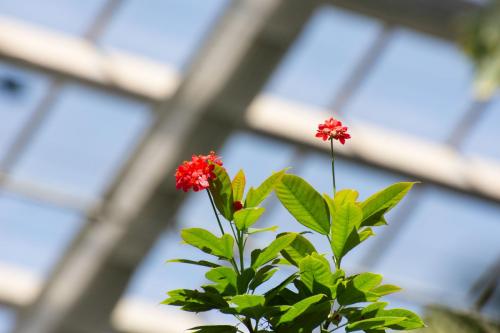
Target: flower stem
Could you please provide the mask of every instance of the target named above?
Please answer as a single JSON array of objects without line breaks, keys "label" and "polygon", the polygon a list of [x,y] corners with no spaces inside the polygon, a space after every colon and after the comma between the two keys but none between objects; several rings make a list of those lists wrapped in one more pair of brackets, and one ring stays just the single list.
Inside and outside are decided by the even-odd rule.
[{"label": "flower stem", "polygon": [[243,259],[244,251],[244,233],[242,230],[240,234],[239,232],[239,240],[238,245],[240,264],[240,269],[243,274],[244,268],[244,257]]},{"label": "flower stem", "polygon": [[225,233],[221,223],[220,219],[215,206],[212,196],[209,190],[208,189],[206,190],[215,215],[221,232],[223,236]]},{"label": "flower stem", "polygon": [[334,197],[336,193],[336,189],[335,172],[335,157],[333,147],[333,137],[331,140],[330,138],[331,155],[332,159],[331,161],[332,177],[333,191]]}]

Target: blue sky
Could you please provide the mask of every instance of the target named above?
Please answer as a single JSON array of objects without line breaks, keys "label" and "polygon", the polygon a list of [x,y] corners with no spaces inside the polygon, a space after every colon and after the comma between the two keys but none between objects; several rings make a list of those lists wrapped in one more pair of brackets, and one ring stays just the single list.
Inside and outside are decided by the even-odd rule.
[{"label": "blue sky", "polygon": [[[47,119],[12,170],[14,177],[53,187],[84,198],[98,198],[152,121],[150,105],[69,82],[64,85]],[[389,44],[374,69],[342,112],[348,123],[367,122],[435,142],[444,142],[471,102],[472,65],[453,44],[403,29],[394,31]],[[374,268],[408,288],[416,287],[435,292],[436,296],[453,295],[462,300],[470,285],[500,252],[500,244],[494,236],[500,234],[499,206],[458,195],[442,189],[422,185],[424,192],[423,200],[414,200],[410,197],[405,205],[416,205],[409,217],[402,218],[393,212],[394,223],[405,223],[401,235],[387,250],[386,257]],[[328,107],[336,93],[381,29],[379,22],[325,6],[316,13],[264,89],[268,93],[302,103]],[[97,43],[105,49],[118,49],[142,55],[183,70],[227,1],[175,0],[129,0],[120,8]],[[0,260],[21,266],[43,277],[47,276],[64,248],[81,226],[81,214],[3,192],[0,196]],[[289,165],[323,192],[329,192],[329,166],[326,157],[308,152],[300,161],[293,160],[294,147],[247,133],[234,133],[222,150],[225,164],[232,175],[241,167],[246,168],[249,184],[257,184],[273,171]],[[161,300],[166,290],[178,287],[194,287],[203,279],[200,271],[189,267],[164,265],[164,259],[195,254],[187,247],[180,247],[177,233],[172,232],[164,235],[141,266],[128,291],[129,295],[142,297],[156,303]],[[74,35],[83,35],[104,1],[54,0],[47,1],[1,0],[0,15],[8,15]],[[4,155],[18,132],[45,94],[52,78],[0,62],[0,76],[16,77],[23,85],[21,92],[13,96],[0,90],[0,158]],[[467,154],[500,160],[498,125],[500,121],[500,99],[496,97],[461,148]],[[402,178],[384,171],[339,159],[337,166],[339,187],[357,187],[363,197]],[[207,217],[209,210],[205,195],[190,196],[178,217],[179,226],[214,225]],[[271,202],[265,223],[289,229],[298,228],[284,210],[274,207]],[[353,269],[371,247],[368,241],[364,248],[349,255]],[[7,325],[9,315],[0,308],[0,333],[6,332],[1,325]]]}]

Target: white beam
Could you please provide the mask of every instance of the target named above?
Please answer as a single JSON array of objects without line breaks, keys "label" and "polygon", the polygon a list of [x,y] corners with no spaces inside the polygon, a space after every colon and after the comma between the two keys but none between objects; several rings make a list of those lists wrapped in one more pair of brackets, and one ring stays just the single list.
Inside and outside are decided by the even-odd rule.
[{"label": "white beam", "polygon": [[100,49],[87,40],[33,25],[0,15],[0,57],[53,74],[66,77],[144,98],[156,100],[168,98],[175,91],[179,83],[179,74],[171,67],[147,59],[143,57],[105,49]]}]

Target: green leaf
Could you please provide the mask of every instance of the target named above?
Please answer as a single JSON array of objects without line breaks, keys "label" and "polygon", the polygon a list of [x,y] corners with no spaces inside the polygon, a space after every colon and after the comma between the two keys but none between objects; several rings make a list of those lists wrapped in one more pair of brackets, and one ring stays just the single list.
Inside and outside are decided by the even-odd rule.
[{"label": "green leaf", "polygon": [[231,183],[232,186],[233,196],[234,201],[242,201],[243,196],[246,182],[246,180],[244,172],[241,168],[233,179]]},{"label": "green leaf", "polygon": [[270,279],[278,270],[274,265],[267,265],[262,267],[256,272],[254,277],[249,286],[249,290],[254,290],[259,286]]},{"label": "green leaf", "polygon": [[275,190],[279,200],[283,205],[294,217],[301,224],[313,230],[325,235],[329,234],[330,228],[330,220],[326,204],[322,197],[313,187],[300,177],[286,174],[281,177],[280,181],[276,183]]},{"label": "green leaf", "polygon": [[254,279],[256,273],[254,269],[252,268],[245,268],[241,274],[237,276],[237,279],[238,293],[241,294],[245,293],[249,287],[250,282]]},{"label": "green leaf", "polygon": [[229,234],[225,234],[220,239],[208,231],[204,229],[200,228],[191,228],[189,229],[183,229],[181,232],[181,236],[184,241],[189,244],[200,249],[205,252],[222,258],[229,259],[233,259],[233,253],[234,239]]},{"label": "green leaf", "polygon": [[310,292],[316,293],[320,292],[327,293],[329,292],[327,291],[332,283],[332,275],[330,265],[328,261],[324,258],[316,253],[314,253],[306,257],[299,262],[300,278],[301,282],[308,288]]},{"label": "green leaf", "polygon": [[353,278],[352,281],[354,287],[359,290],[366,291],[370,291],[378,286],[379,286],[382,281],[383,277],[381,275],[373,273],[367,272],[358,275]]},{"label": "green leaf", "polygon": [[419,328],[425,327],[425,325],[418,315],[417,315],[411,311],[404,309],[399,309],[395,309],[383,310],[376,315],[391,316],[400,317],[404,318],[404,320],[394,324],[389,325],[388,328],[396,330],[411,330]]},{"label": "green leaf", "polygon": [[380,296],[372,291],[379,286],[382,280],[382,276],[377,274],[367,272],[355,276],[349,279],[346,283],[339,285],[337,299],[340,305],[348,305],[357,303],[362,302],[372,302],[377,301]]},{"label": "green leaf", "polygon": [[357,228],[361,222],[363,215],[361,208],[353,202],[347,202],[340,206],[335,205],[336,209],[333,214],[331,232],[332,244],[332,248],[337,261],[337,266],[339,266],[342,259],[347,253],[351,249],[355,246],[358,239]]},{"label": "green leaf", "polygon": [[361,330],[376,329],[382,329],[401,322],[405,319],[401,317],[392,317],[388,316],[386,317],[377,317],[363,320],[352,323],[346,326],[346,332]]},{"label": "green leaf", "polygon": [[210,262],[205,260],[201,260],[197,261],[186,259],[172,259],[165,262],[170,263],[182,263],[196,265],[201,266],[214,268],[215,267],[220,267],[220,265],[215,263]]},{"label": "green leaf", "polygon": [[197,290],[182,289],[178,289],[168,292],[169,297],[161,303],[176,306],[181,306],[182,309],[186,311],[197,312],[208,311],[214,309],[220,309],[225,308],[229,305],[220,294],[214,289],[206,290],[204,293]]},{"label": "green leaf", "polygon": [[278,226],[270,226],[272,227],[262,228],[250,228],[247,230],[247,234],[253,234],[257,233],[270,231],[275,232],[278,228]]},{"label": "green leaf", "polygon": [[[308,255],[312,254],[313,252],[317,252],[315,248],[310,241],[300,234],[295,234],[296,236],[292,243],[281,251],[282,256],[291,264],[298,267],[298,263],[304,258]],[[283,233],[277,236],[279,237],[290,233]]]},{"label": "green leaf", "polygon": [[281,317],[278,323],[278,325],[287,323],[292,321],[299,316],[308,310],[313,304],[317,303],[323,299],[325,295],[319,294],[320,295],[315,295],[304,299],[292,305]]},{"label": "green leaf", "polygon": [[273,299],[283,290],[298,277],[298,273],[293,273],[275,287],[271,289],[265,293],[265,297],[268,302],[272,302]]},{"label": "green leaf", "polygon": [[401,288],[397,286],[393,285],[382,285],[378,287],[371,290],[371,292],[375,293],[380,296],[384,296],[390,294],[401,291]]},{"label": "green leaf", "polygon": [[228,221],[232,221],[233,217],[234,209],[233,205],[234,203],[232,187],[231,181],[224,167],[220,166],[216,164],[212,164],[215,166],[213,171],[216,176],[216,179],[211,181],[209,190],[213,197],[216,206],[218,210]]},{"label": "green leaf", "polygon": [[272,243],[261,252],[258,255],[254,261],[252,261],[252,268],[256,269],[270,261],[276,258],[280,251],[289,245],[295,239],[296,235],[294,234],[289,234],[284,236],[276,238]]},{"label": "green leaf", "polygon": [[220,267],[214,268],[209,271],[204,276],[209,280],[216,283],[214,285],[210,285],[222,294],[228,294],[230,295],[235,293],[238,289],[238,285],[237,281],[238,277],[236,273],[232,268],[228,267]]},{"label": "green leaf", "polygon": [[260,186],[255,189],[252,186],[248,191],[245,202],[245,207],[254,207],[259,205],[272,191],[274,187],[276,182],[284,175],[287,169],[285,169],[274,173],[263,182]]},{"label": "green leaf", "polygon": [[234,222],[236,226],[239,230],[246,230],[256,222],[264,212],[266,208],[258,207],[253,207],[249,208],[245,208],[238,211],[234,213]]},{"label": "green leaf", "polygon": [[[352,309],[352,314],[346,314],[350,322],[356,322],[362,319],[366,319],[384,317],[398,317],[404,319],[394,324],[388,324],[386,328],[397,330],[410,330],[420,328],[425,326],[422,320],[414,313],[408,310],[404,309],[393,309],[385,310],[385,307],[389,304],[385,302],[376,302],[378,303],[373,303],[362,309],[361,311]],[[348,310],[348,308],[343,310]]]},{"label": "green leaf", "polygon": [[237,333],[238,331],[237,327],[236,326],[224,325],[210,325],[208,326],[199,326],[188,329],[188,331],[193,331],[190,333]]},{"label": "green leaf", "polygon": [[264,307],[265,301],[265,297],[261,295],[255,295],[245,294],[243,295],[238,295],[231,298],[230,302],[237,306],[233,309],[235,309],[237,313],[252,317],[253,318],[261,318],[266,311],[266,307]]},{"label": "green leaf", "polygon": [[[363,213],[363,219],[362,226],[373,226],[378,224],[383,216],[387,212],[399,203],[416,182],[399,182],[401,183],[396,183],[374,194],[364,201],[361,205]],[[384,219],[383,223],[385,223]]]}]

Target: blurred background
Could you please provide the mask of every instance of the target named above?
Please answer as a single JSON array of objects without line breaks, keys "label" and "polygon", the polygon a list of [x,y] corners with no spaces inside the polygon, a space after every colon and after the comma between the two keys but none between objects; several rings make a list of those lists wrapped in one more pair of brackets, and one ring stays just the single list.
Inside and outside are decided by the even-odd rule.
[{"label": "blurred background", "polygon": [[[178,333],[197,324],[219,322],[224,319],[212,313],[188,314],[159,304],[169,289],[195,287],[204,281],[202,268],[165,263],[165,259],[201,257],[179,241],[178,230],[189,225],[215,228],[207,196],[202,193],[186,194],[175,191],[173,172],[179,163],[194,154],[217,150],[231,175],[244,167],[248,184],[256,186],[273,171],[289,166],[323,192],[330,192],[329,146],[314,138],[316,125],[331,114],[344,120],[354,138],[337,150],[337,186],[358,188],[362,198],[398,180],[418,180],[422,182],[389,217],[389,225],[344,259],[350,273],[368,269],[384,274],[386,282],[401,285],[405,291],[389,299],[393,306],[404,306],[427,316],[430,328],[426,332],[497,332],[500,315],[500,177],[500,96],[495,93],[495,62],[475,51],[482,34],[469,35],[468,51],[476,58],[476,65],[459,47],[463,18],[481,12],[491,13],[488,1],[456,0],[322,0],[0,0],[0,333]],[[266,203],[265,224],[285,230],[302,230],[273,198]],[[499,15],[486,30],[500,46]],[[475,84],[478,69],[490,84]],[[326,249],[326,241],[314,239],[319,248]],[[255,241],[260,243],[275,236],[270,234]]]}]

